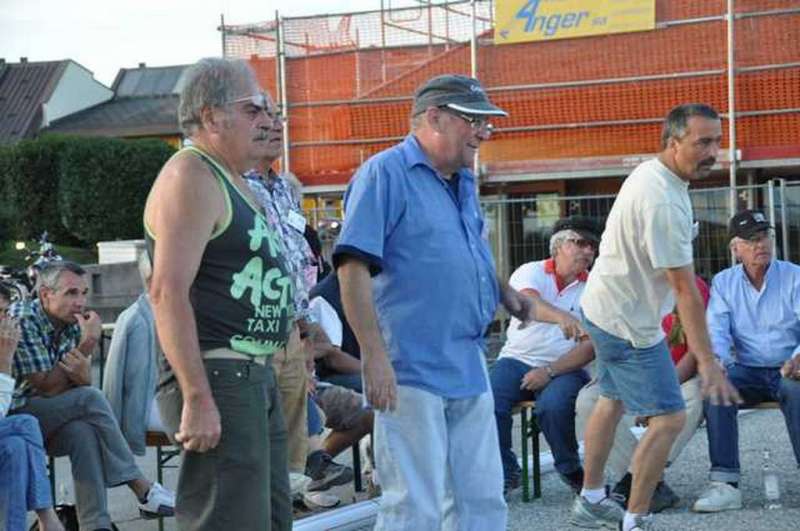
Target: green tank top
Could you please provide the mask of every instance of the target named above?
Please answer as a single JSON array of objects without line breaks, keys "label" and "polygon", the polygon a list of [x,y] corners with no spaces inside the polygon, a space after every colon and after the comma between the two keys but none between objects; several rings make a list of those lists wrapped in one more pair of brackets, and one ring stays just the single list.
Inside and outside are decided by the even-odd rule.
[{"label": "green tank top", "polygon": [[[218,348],[228,348],[240,353],[253,356],[268,356],[285,346],[293,319],[292,284],[277,235],[268,224],[264,216],[256,210],[234,185],[224,168],[197,147],[186,147],[181,152],[189,151],[198,156],[209,166],[216,177],[226,199],[228,219],[211,237],[205,248],[197,275],[190,289],[190,299],[195,316],[200,347],[202,351]],[[155,239],[145,223],[145,234],[149,254],[154,257]]]}]

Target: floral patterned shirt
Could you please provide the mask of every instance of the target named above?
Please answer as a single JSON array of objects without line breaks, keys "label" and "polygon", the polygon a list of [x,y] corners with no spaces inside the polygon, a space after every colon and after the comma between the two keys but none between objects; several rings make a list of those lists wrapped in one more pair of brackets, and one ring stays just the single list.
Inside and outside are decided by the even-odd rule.
[{"label": "floral patterned shirt", "polygon": [[270,170],[265,177],[255,169],[244,174],[245,179],[263,207],[268,221],[280,235],[284,254],[287,260],[293,280],[295,313],[295,319],[309,319],[309,306],[308,293],[316,282],[317,268],[315,258],[309,245],[304,236],[305,226],[305,218],[299,203],[299,198],[293,186],[283,177]]}]

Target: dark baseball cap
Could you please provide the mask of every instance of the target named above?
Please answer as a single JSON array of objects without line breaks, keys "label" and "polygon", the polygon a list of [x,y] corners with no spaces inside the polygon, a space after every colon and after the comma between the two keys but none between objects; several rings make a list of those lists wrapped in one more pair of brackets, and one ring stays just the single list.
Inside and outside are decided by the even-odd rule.
[{"label": "dark baseball cap", "polygon": [[412,115],[416,116],[424,111],[429,107],[447,107],[466,114],[475,115],[508,116],[508,113],[491,103],[485,91],[477,79],[461,75],[442,75],[430,79],[415,90]]},{"label": "dark baseball cap", "polygon": [[744,210],[734,215],[730,220],[728,227],[729,237],[731,238],[738,237],[744,239],[748,239],[758,232],[772,228],[768,220],[762,212],[754,210]]},{"label": "dark baseball cap", "polygon": [[584,238],[596,242],[600,241],[602,230],[599,224],[592,218],[585,216],[576,215],[560,219],[553,225],[552,234],[565,230],[571,230],[578,233]]}]

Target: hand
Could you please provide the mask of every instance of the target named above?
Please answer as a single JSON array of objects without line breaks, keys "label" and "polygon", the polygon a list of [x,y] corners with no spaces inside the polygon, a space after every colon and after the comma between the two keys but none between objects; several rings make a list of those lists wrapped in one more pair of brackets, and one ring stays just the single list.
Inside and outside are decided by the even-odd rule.
[{"label": "hand", "polygon": [[528,371],[524,376],[520,388],[522,390],[536,391],[545,387],[550,381],[550,376],[544,368],[539,367]]},{"label": "hand", "polygon": [[565,338],[579,340],[588,337],[588,335],[583,329],[579,320],[574,317],[573,315],[563,311],[561,317],[558,321],[557,324],[563,333]]},{"label": "hand", "polygon": [[518,291],[509,286],[504,290],[502,302],[508,312],[520,321],[519,329],[525,328],[534,318],[535,302],[533,298]]},{"label": "hand", "polygon": [[80,346],[89,348],[82,349],[85,353],[87,349],[90,353],[101,337],[102,331],[102,322],[98,314],[92,310],[83,314],[74,314],[81,332]]},{"label": "hand", "polygon": [[698,372],[701,378],[702,384],[702,394],[709,399],[712,405],[721,405],[728,406],[736,404],[741,404],[742,400],[737,390],[729,381],[719,363],[715,361],[700,363],[698,359]]},{"label": "hand", "polygon": [[780,371],[783,377],[795,380],[800,380],[800,355],[799,353],[785,362]]},{"label": "hand", "polygon": [[375,409],[381,411],[394,410],[396,406],[397,396],[397,388],[395,372],[385,352],[371,354],[370,356],[362,357],[363,371],[364,389],[368,404]]},{"label": "hand", "polygon": [[67,373],[68,380],[76,385],[91,385],[91,356],[83,354],[79,349],[72,349],[63,356],[58,365]]},{"label": "hand", "polygon": [[218,446],[221,434],[221,424],[219,412],[213,399],[209,396],[205,399],[189,400],[184,402],[179,430],[175,435],[175,440],[182,444],[184,449],[202,453]]},{"label": "hand", "polygon": [[11,370],[11,365],[17,346],[21,336],[21,332],[17,320],[12,317],[4,315],[0,315],[0,373],[10,374]]}]

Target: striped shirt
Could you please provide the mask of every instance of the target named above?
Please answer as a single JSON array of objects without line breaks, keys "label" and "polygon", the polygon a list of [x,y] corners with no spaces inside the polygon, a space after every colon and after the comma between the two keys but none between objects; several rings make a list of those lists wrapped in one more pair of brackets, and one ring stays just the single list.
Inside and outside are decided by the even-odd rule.
[{"label": "striped shirt", "polygon": [[41,303],[38,299],[33,301],[16,302],[9,307],[8,314],[18,319],[21,330],[21,338],[13,359],[12,376],[16,379],[17,383],[11,407],[12,410],[24,406],[27,396],[33,395],[35,391],[25,377],[34,373],[47,372],[53,369],[66,353],[77,347],[81,337],[80,327],[76,324],[69,324],[58,333],[42,307]]}]

